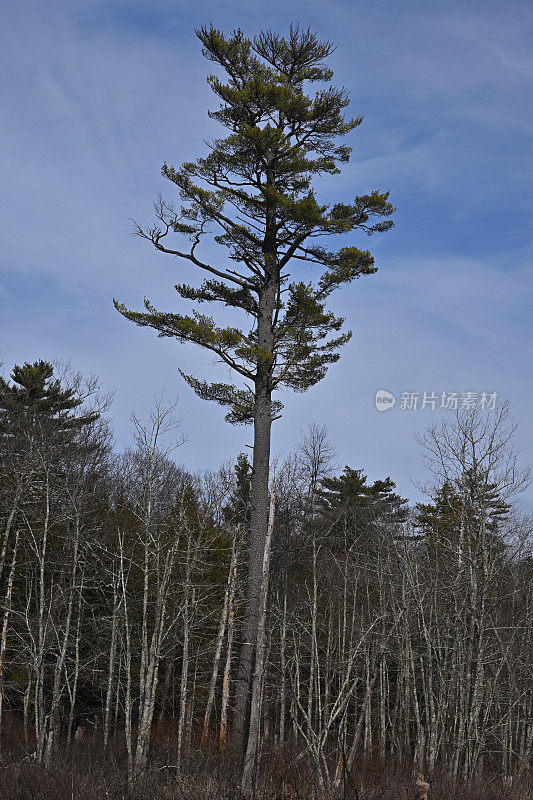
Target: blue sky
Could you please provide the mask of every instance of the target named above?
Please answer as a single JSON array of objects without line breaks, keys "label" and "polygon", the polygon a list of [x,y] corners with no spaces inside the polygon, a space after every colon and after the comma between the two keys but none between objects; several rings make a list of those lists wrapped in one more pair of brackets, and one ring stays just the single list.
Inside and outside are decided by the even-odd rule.
[{"label": "blue sky", "polygon": [[[321,181],[320,195],[325,201],[350,199],[373,188],[388,188],[397,209],[395,230],[379,238],[355,241],[374,251],[380,272],[343,289],[333,303],[356,335],[325,380],[306,395],[284,395],[285,415],[274,427],[274,452],[288,452],[307,423],[327,424],[341,464],[365,468],[373,479],[390,474],[406,497],[419,496],[412,482],[425,479],[413,432],[443,417],[444,410],[401,410],[401,392],[494,392],[509,399],[520,428],[517,443],[525,463],[533,460],[533,427],[531,423],[532,194],[533,72],[533,10],[529,2],[390,2],[235,2],[228,4],[158,0],[147,2],[20,2],[4,8],[1,55],[2,247],[0,253],[0,348],[5,372],[15,363],[40,358],[68,359],[81,372],[99,374],[104,390],[116,390],[112,414],[119,446],[128,441],[130,411],[143,416],[162,389],[179,400],[179,414],[187,439],[178,456],[189,468],[214,467],[251,442],[251,430],[224,424],[222,408],[200,401],[183,383],[176,369],[228,378],[209,356],[132,326],[112,309],[112,296],[139,308],[145,295],[161,308],[178,309],[180,301],[171,288],[176,281],[194,280],[194,272],[132,237],[129,218],[151,221],[153,200],[159,191],[171,200],[172,190],[159,175],[162,162],[177,164],[202,153],[204,139],[218,133],[205,111],[215,105],[204,77],[213,68],[202,56],[193,29],[209,21],[228,32],[239,26],[251,35],[266,26],[284,33],[294,20],[339,44],[332,60],[336,82],[350,90],[353,113],[366,116],[363,125],[351,135],[352,160],[342,175]],[[377,413],[373,396],[382,387],[399,397],[394,410]]]}]

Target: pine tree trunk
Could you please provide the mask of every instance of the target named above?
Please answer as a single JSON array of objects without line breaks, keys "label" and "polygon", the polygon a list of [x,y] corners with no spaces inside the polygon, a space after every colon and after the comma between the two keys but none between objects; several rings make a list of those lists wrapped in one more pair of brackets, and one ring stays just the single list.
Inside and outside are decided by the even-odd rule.
[{"label": "pine tree trunk", "polygon": [[[254,431],[254,446],[250,493],[251,508],[250,543],[248,561],[248,576],[247,595],[243,621],[241,648],[236,682],[235,705],[232,733],[232,738],[236,754],[242,756],[248,735],[252,683],[255,666],[257,634],[261,610],[261,596],[265,542],[267,534],[269,509],[269,470],[271,427],[271,380],[272,362],[268,359],[259,359],[255,384]],[[260,296],[257,329],[258,346],[265,352],[271,353],[273,348],[273,318],[276,296],[276,283],[271,280]]]}]

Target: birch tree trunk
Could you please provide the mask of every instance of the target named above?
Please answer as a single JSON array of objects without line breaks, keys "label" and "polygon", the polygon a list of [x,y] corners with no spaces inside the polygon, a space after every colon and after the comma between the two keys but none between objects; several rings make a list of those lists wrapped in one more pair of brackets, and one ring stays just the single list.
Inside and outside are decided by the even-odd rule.
[{"label": "birch tree trunk", "polygon": [[227,742],[228,720],[228,713],[230,697],[230,684],[232,660],[234,630],[235,614],[235,599],[237,575],[237,558],[235,560],[228,600],[228,621],[227,625],[228,629],[227,642],[226,657],[223,675],[221,703],[219,744],[219,749],[221,753],[225,752]]},{"label": "birch tree trunk", "polygon": [[113,586],[113,607],[111,637],[109,652],[109,658],[108,675],[106,692],[104,714],[103,739],[103,747],[105,751],[108,747],[112,708],[113,694],[113,688],[115,676],[115,667],[117,648],[120,609],[124,598],[119,596],[119,590],[120,573],[113,570],[112,582]]},{"label": "birch tree trunk", "polygon": [[211,714],[214,701],[220,661],[226,629],[229,609],[229,604],[237,561],[237,543],[238,533],[236,532],[233,537],[230,564],[217,636],[215,646],[215,652],[207,702],[203,723],[202,738],[202,744],[204,747],[207,741]]},{"label": "birch tree trunk", "polygon": [[0,636],[0,748],[1,750],[2,717],[4,693],[4,669],[5,655],[7,643],[7,636],[12,604],[12,590],[15,571],[19,536],[18,530],[15,536],[11,565],[8,577],[4,608],[2,628]]},{"label": "birch tree trunk", "polygon": [[266,637],[266,624],[270,561],[271,545],[274,523],[275,501],[276,494],[274,485],[270,493],[270,503],[267,533],[264,544],[262,575],[260,615],[258,622],[255,665],[252,688],[249,732],[241,783],[241,789],[245,797],[251,797],[254,791],[255,775],[258,765],[258,754],[261,714],[261,690],[263,677]]}]

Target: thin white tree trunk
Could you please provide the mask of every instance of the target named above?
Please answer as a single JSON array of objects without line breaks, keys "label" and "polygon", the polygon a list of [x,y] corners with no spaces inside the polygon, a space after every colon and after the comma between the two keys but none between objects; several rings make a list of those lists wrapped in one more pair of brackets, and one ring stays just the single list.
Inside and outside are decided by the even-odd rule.
[{"label": "thin white tree trunk", "polygon": [[235,614],[235,599],[237,575],[237,561],[236,559],[231,577],[230,591],[228,601],[228,621],[227,625],[228,629],[227,642],[226,657],[223,675],[221,705],[220,724],[219,745],[220,753],[224,752],[227,744],[228,722],[228,715],[230,695],[230,684],[232,660]]},{"label": "thin white tree trunk", "polygon": [[119,584],[120,576],[113,571],[113,605],[112,626],[109,656],[109,663],[104,716],[103,747],[105,751],[108,745],[111,720],[111,716],[116,655],[118,635],[119,613],[123,598],[119,598]]},{"label": "thin white tree trunk", "polygon": [[191,560],[190,543],[188,540],[187,549],[187,555],[185,579],[184,596],[183,623],[183,643],[180,688],[180,701],[177,738],[176,747],[176,765],[178,772],[181,767],[182,747],[185,729],[187,706],[188,673],[189,669],[189,639],[190,607],[190,580]]},{"label": "thin white tree trunk", "polygon": [[271,546],[274,523],[275,501],[276,493],[274,485],[270,492],[270,503],[268,523],[263,558],[260,613],[258,623],[255,667],[253,676],[249,732],[241,783],[241,789],[245,797],[251,797],[254,789],[255,775],[257,767],[261,712],[261,691],[265,656],[266,634],[266,619]]},{"label": "thin white tree trunk", "polygon": [[19,534],[17,530],[15,537],[12,560],[8,578],[4,607],[4,611],[2,629],[0,637],[0,745],[1,747],[2,718],[4,691],[4,686],[3,671],[7,641],[7,634],[12,604],[12,590],[15,571]]},{"label": "thin white tree trunk", "polygon": [[284,590],[283,611],[280,642],[280,665],[281,669],[280,682],[280,707],[279,730],[279,746],[283,746],[285,739],[286,694],[286,644],[287,622],[287,591],[285,585]]},{"label": "thin white tree trunk", "polygon": [[202,745],[205,746],[208,736],[210,719],[214,702],[217,679],[224,638],[226,630],[229,606],[229,600],[233,578],[233,573],[237,559],[237,534],[233,536],[230,564],[217,636],[215,648],[215,652],[210,682],[209,692],[203,724],[202,739]]}]

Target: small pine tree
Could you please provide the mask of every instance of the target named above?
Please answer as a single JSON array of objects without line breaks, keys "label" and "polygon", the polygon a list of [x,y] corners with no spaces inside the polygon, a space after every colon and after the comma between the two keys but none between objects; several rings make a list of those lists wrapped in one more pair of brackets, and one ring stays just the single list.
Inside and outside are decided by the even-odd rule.
[{"label": "small pine tree", "polygon": [[59,454],[66,443],[72,440],[78,431],[95,422],[100,416],[98,412],[88,412],[80,409],[85,400],[71,387],[64,387],[59,379],[54,378],[54,366],[48,362],[40,360],[35,362],[15,366],[11,374],[11,383],[0,376],[0,446],[3,452],[6,469],[12,470],[14,463],[26,462],[29,468],[31,460],[31,453],[37,442],[49,450],[53,449]]},{"label": "small pine tree", "polygon": [[242,453],[237,456],[235,467],[234,465],[235,481],[233,490],[223,510],[224,520],[231,525],[239,524],[244,531],[248,531],[250,520],[250,500],[251,466],[246,454]]},{"label": "small pine tree", "polygon": [[368,484],[366,476],[362,470],[353,469],[346,466],[340,476],[322,479],[318,495],[318,504],[321,518],[331,536],[346,536],[360,540],[368,539],[373,524],[379,523],[400,523],[404,521],[408,513],[406,505],[408,501],[394,492],[395,484],[390,477]]},{"label": "small pine tree", "polygon": [[493,537],[497,537],[502,522],[510,511],[510,505],[504,501],[493,482],[471,470],[465,470],[463,478],[455,485],[449,481],[444,482],[435,492],[432,504],[417,503],[416,525],[427,543],[434,546],[456,546],[462,534],[466,541],[474,541],[482,528]]},{"label": "small pine tree", "polygon": [[84,426],[98,419],[99,414],[95,412],[78,415],[72,413],[84,403],[83,398],[77,396],[74,388],[63,388],[59,379],[53,379],[54,367],[48,362],[41,360],[36,362],[14,366],[11,376],[13,384],[0,377],[0,432],[6,436],[16,423],[35,425],[40,421],[52,424],[58,433],[63,431],[80,429]]}]

